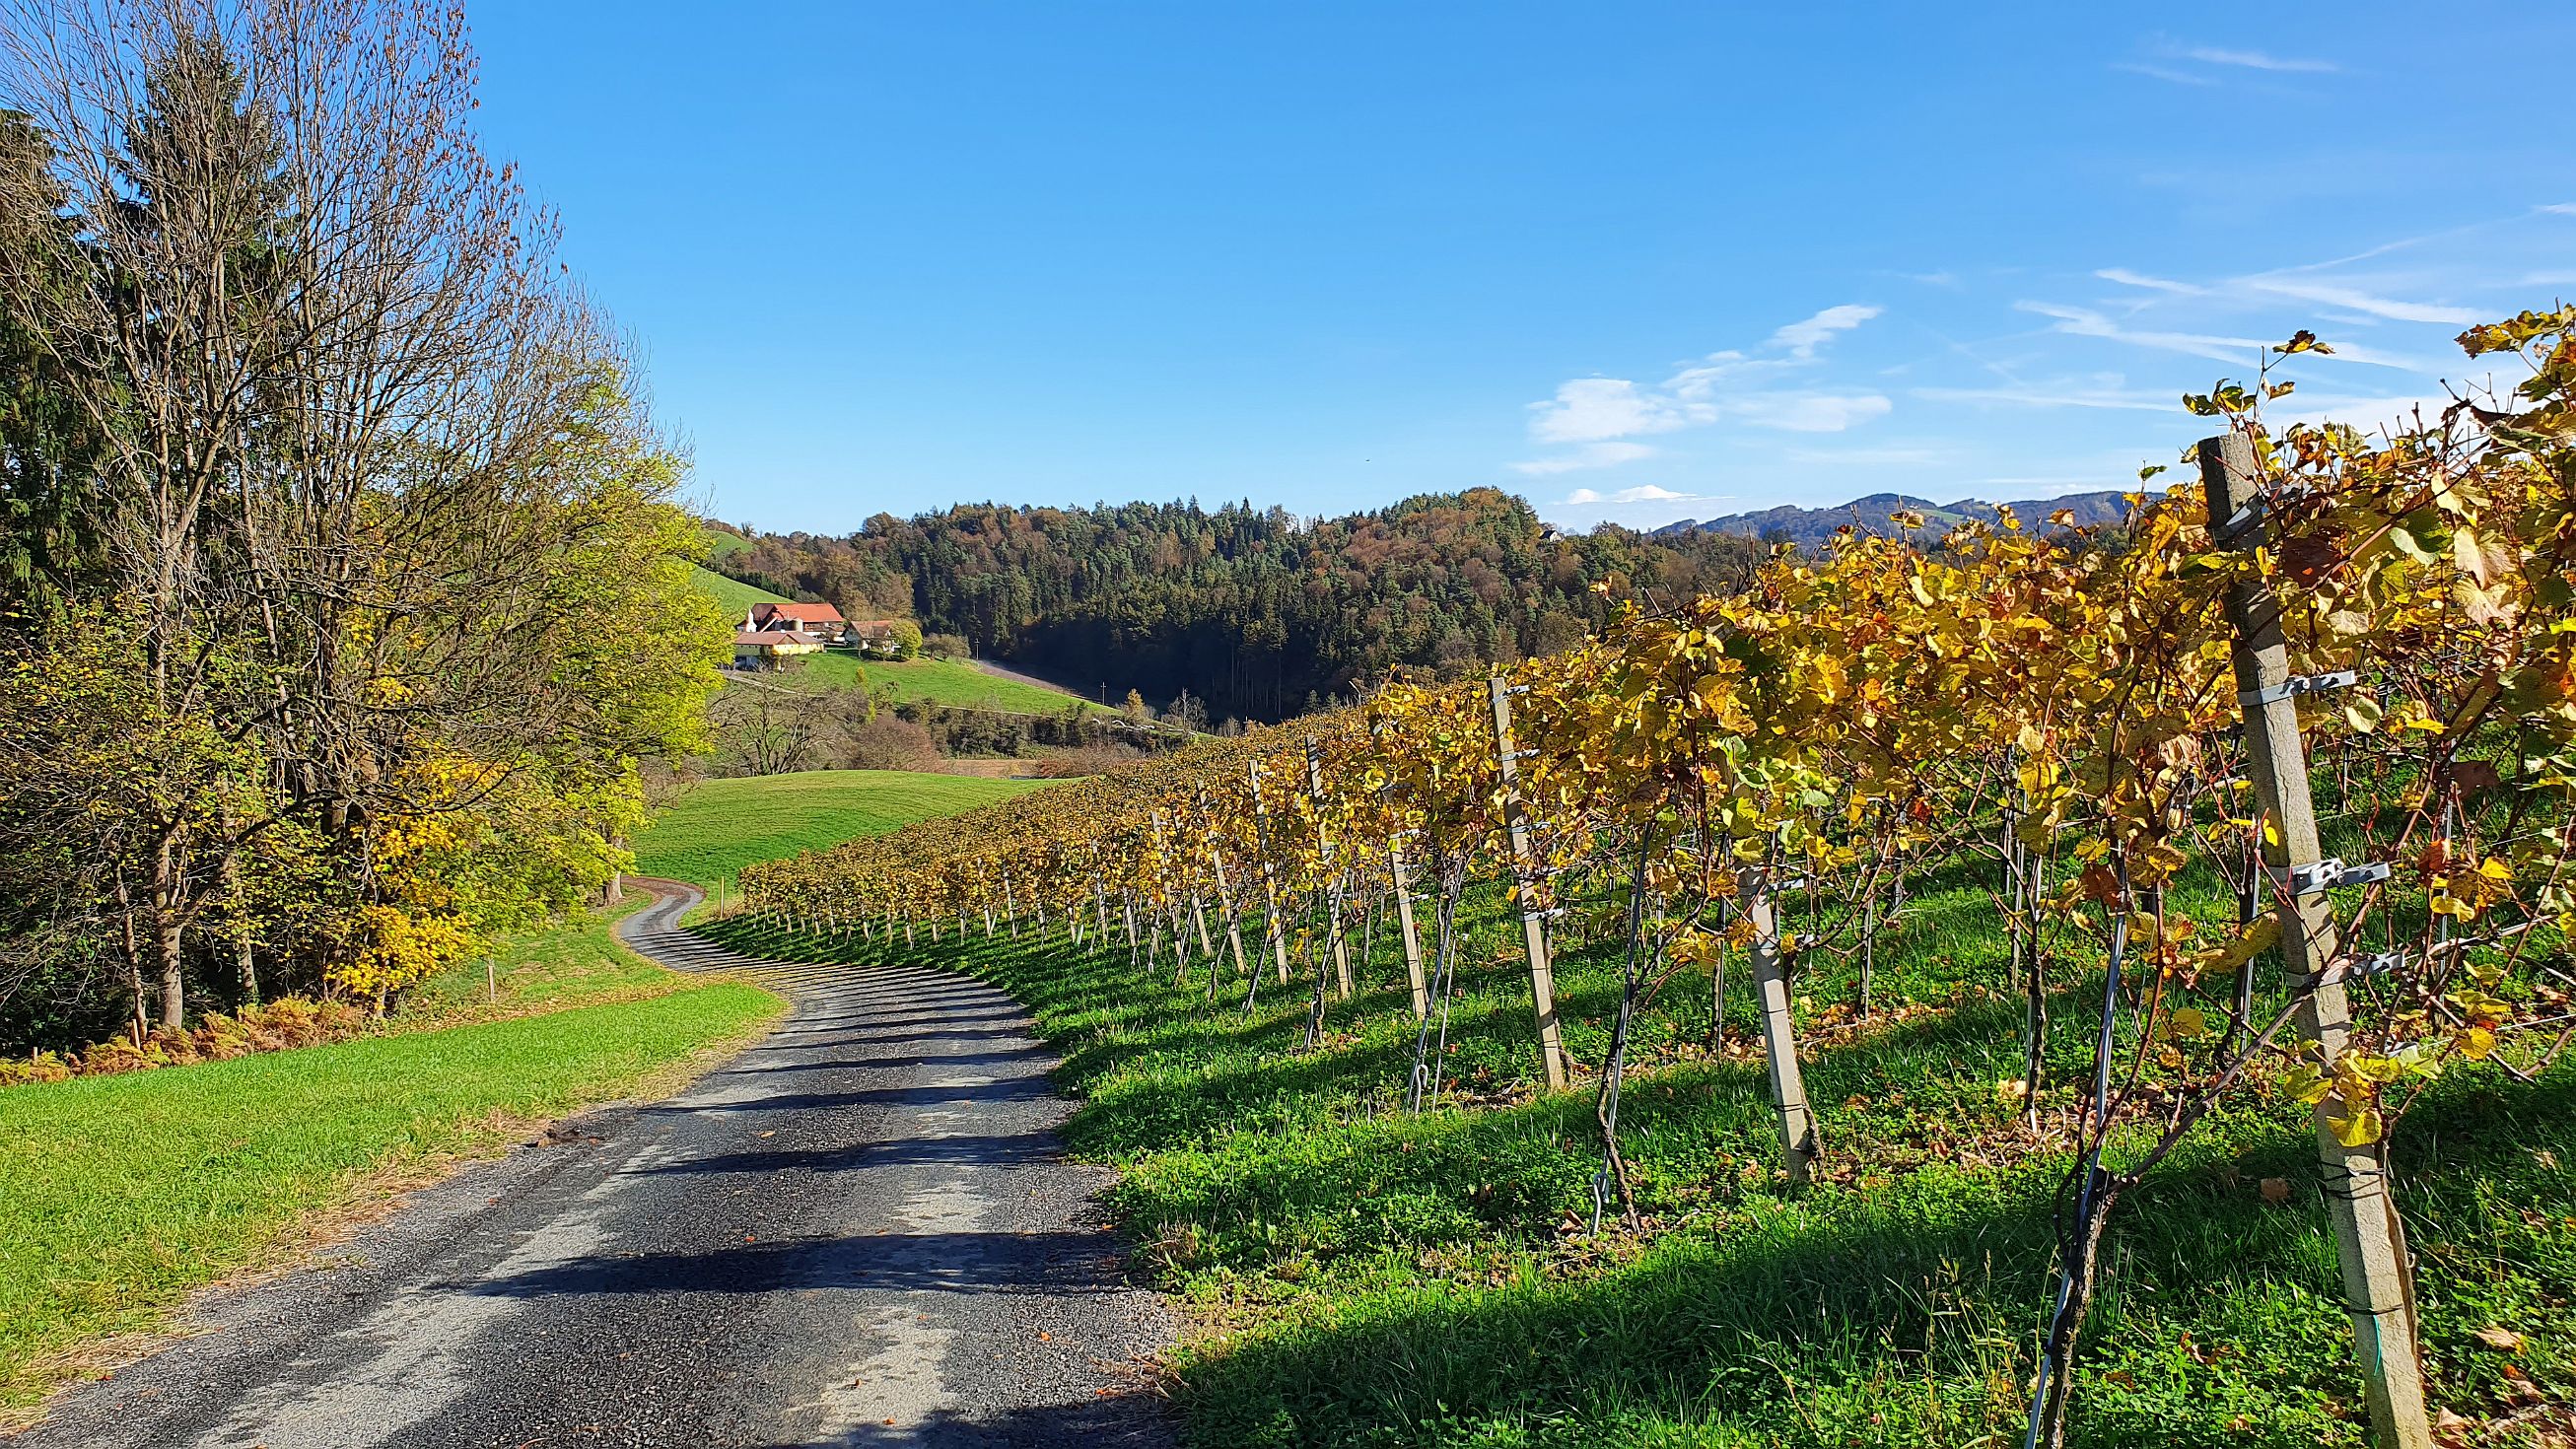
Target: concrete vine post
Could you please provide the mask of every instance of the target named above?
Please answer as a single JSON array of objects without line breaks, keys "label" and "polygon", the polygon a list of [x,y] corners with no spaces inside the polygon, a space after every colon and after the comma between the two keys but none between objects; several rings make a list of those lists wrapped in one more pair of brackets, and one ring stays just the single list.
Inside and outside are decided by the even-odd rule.
[{"label": "concrete vine post", "polygon": [[1751,926],[1753,938],[1750,951],[1758,1008],[1761,1014],[1767,1070],[1783,1142],[1783,1165],[1793,1187],[1809,1181],[1818,1148],[1815,1119],[1804,1091],[1787,980],[1787,968],[1772,900],[1772,884],[1765,871],[1749,868],[1740,873],[1738,909]]},{"label": "concrete vine post", "polygon": [[[2323,885],[2304,891],[2301,870],[2321,861],[2316,819],[2277,599],[2269,580],[2239,577],[2229,584],[2224,608],[2235,633],[2233,662],[2244,719],[2246,767],[2262,811],[2278,828],[2278,840],[2262,842],[2263,867],[2275,882],[2281,956],[2294,984],[2314,982],[2299,1010],[2295,1027],[2332,1062],[2343,1051],[2352,1019],[2338,968],[2344,959]],[[2382,1449],[2428,1449],[2433,1441],[2424,1395],[2409,1263],[2378,1143],[2346,1148],[2327,1124],[2328,1106],[2318,1104],[2316,1138],[2372,1425]],[[2232,432],[2200,442],[2198,454],[2213,534],[2222,551],[2258,550],[2265,540],[2263,491],[2250,438]]]},{"label": "concrete vine post", "polygon": [[1278,983],[1284,986],[1290,982],[1292,974],[1284,932],[1275,860],[1270,844],[1268,811],[1262,791],[1259,759],[1248,761],[1248,771],[1261,860],[1269,942],[1274,959]]},{"label": "concrete vine post", "polygon": [[1408,979],[1412,1009],[1418,1022],[1429,1015],[1429,989],[1413,907],[1413,899],[1402,850],[1402,829],[1389,835],[1387,846],[1390,881]]},{"label": "concrete vine post", "polygon": [[[1240,914],[1225,872],[1222,853],[1217,842],[1215,818],[1203,791],[1200,797],[1201,814],[1208,821],[1204,842],[1221,913],[1225,923],[1231,958],[1240,977],[1250,972],[1242,939]],[[1221,963],[1211,955],[1209,997],[1212,1002],[1218,997]]]},{"label": "concrete vine post", "polygon": [[1305,757],[1309,802],[1315,813],[1322,871],[1327,882],[1328,940],[1340,999],[1348,1000],[1354,993],[1354,983],[1342,918],[1345,902],[1344,885],[1334,866],[1334,848],[1323,827],[1323,784],[1319,756],[1313,744],[1308,742]]},{"label": "concrete vine post", "polygon": [[1566,1086],[1567,1078],[1560,1025],[1553,998],[1552,964],[1546,930],[1543,897],[1546,874],[1518,787],[1518,755],[1514,748],[1509,703],[1510,687],[1499,674],[1488,679],[1498,764],[1524,941],[1531,982],[1534,1014],[1547,1089],[1560,1090]]}]

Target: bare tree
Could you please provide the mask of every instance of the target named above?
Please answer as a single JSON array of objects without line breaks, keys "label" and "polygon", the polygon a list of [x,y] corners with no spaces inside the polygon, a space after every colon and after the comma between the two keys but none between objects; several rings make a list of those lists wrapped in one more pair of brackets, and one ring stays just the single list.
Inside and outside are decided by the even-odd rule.
[{"label": "bare tree", "polygon": [[[474,65],[460,8],[411,0],[6,0],[0,15],[0,94],[51,147],[49,163],[0,167],[0,207],[28,240],[0,254],[0,300],[61,362],[72,394],[107,439],[98,519],[143,656],[152,709],[178,739],[259,742],[270,786],[214,815],[180,802],[146,815],[133,872],[166,1026],[184,1020],[183,934],[236,886],[234,854],[288,817],[310,822],[343,857],[361,899],[372,890],[380,832],[407,814],[468,807],[520,767],[606,773],[664,727],[615,692],[579,688],[584,673],[623,666],[580,642],[581,625],[615,604],[616,558],[678,482],[678,465],[644,422],[614,345],[552,260],[552,225],[471,136]],[[423,772],[445,757],[482,765],[467,788]]]}]

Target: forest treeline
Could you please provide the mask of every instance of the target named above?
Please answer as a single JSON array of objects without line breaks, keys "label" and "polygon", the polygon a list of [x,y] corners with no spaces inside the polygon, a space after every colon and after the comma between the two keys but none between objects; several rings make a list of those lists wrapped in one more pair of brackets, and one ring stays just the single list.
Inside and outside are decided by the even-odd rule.
[{"label": "forest treeline", "polygon": [[1765,552],[1763,544],[1720,533],[1656,539],[1611,524],[1577,536],[1544,526],[1525,501],[1492,488],[1411,498],[1380,510],[1318,520],[1235,502],[1210,511],[1193,502],[1063,508],[962,505],[905,520],[879,513],[846,539],[806,534],[758,535],[715,567],[780,594],[828,599],[846,612],[909,614],[930,634],[958,634],[974,648],[1081,689],[1100,680],[1160,700],[1188,692],[1203,699],[1211,716],[1274,720],[1361,692],[1401,668],[1446,678],[1571,647],[1603,624],[1618,600],[1642,593],[1673,599],[1742,587]]},{"label": "forest treeline", "polygon": [[688,579],[697,526],[673,501],[682,468],[645,413],[612,327],[574,289],[552,252],[553,224],[471,134],[474,64],[460,11],[392,0],[27,7],[0,39],[0,641],[0,1050],[180,1033],[193,1020],[292,990],[373,1004],[514,928],[601,892],[642,814],[639,760],[704,747],[705,703],[728,652],[725,621]]}]

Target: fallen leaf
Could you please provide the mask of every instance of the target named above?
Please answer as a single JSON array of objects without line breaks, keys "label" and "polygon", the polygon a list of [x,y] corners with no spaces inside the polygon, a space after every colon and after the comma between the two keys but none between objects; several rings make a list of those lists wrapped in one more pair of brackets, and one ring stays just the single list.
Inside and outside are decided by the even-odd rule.
[{"label": "fallen leaf", "polygon": [[2286,1179],[2276,1177],[2263,1179],[2260,1184],[2260,1192],[2265,1201],[2276,1205],[2288,1203],[2290,1196],[2290,1187]]},{"label": "fallen leaf", "polygon": [[2525,1342],[2523,1335],[2499,1326],[2490,1325],[2475,1330],[2472,1335],[2482,1345],[2497,1352],[2510,1353],[2517,1352]]}]

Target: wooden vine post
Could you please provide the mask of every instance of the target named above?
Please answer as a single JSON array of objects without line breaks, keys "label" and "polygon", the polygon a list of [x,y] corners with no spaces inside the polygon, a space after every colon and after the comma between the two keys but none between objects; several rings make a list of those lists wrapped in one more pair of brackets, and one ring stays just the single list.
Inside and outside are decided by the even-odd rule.
[{"label": "wooden vine post", "polygon": [[[2350,1019],[2337,932],[2318,871],[2319,840],[2280,611],[2269,580],[2237,576],[2228,587],[2224,608],[2235,633],[2232,658],[2244,717],[2247,768],[2263,814],[2278,825],[2278,839],[2262,843],[2264,867],[2278,884],[2279,946],[2292,981],[2318,981],[2298,1011],[2297,1029],[2333,1062],[2345,1048]],[[2327,1125],[2328,1102],[2316,1111],[2317,1143],[2375,1439],[2385,1449],[2428,1449],[2433,1442],[2424,1393],[2409,1267],[2378,1144],[2346,1148]],[[2200,443],[2198,453],[2213,534],[2220,549],[2235,552],[2257,549],[2264,543],[2263,497],[2251,440],[2232,432]]]},{"label": "wooden vine post", "polygon": [[1513,744],[1509,700],[1511,688],[1499,674],[1488,679],[1500,779],[1533,996],[1533,1005],[1546,1085],[1551,1091],[1565,1088],[1567,1080],[1560,1025],[1553,998],[1552,968],[1541,896],[1546,875],[1517,785],[1519,758]]}]

